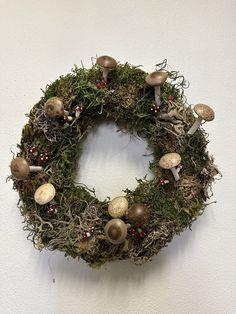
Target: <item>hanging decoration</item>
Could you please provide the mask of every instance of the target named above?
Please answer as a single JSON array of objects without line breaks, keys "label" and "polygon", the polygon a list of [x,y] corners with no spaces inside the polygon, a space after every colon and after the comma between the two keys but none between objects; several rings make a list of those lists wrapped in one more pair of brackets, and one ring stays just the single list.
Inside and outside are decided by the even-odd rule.
[{"label": "hanging decoration", "polygon": [[[120,260],[130,260],[139,265],[148,261],[172,240],[173,236],[191,227],[192,223],[203,213],[212,183],[219,172],[207,150],[208,136],[201,126],[202,122],[214,120],[215,115],[213,109],[205,104],[198,104],[193,107],[189,106],[184,95],[184,89],[188,85],[183,76],[176,71],[168,71],[166,60],[156,66],[155,71],[149,74],[144,72],[139,66],[118,63],[115,59],[108,56],[101,56],[96,59],[96,63],[89,69],[75,67],[72,72],[64,76],[47,86],[41,99],[33,107],[28,116],[30,121],[23,128],[21,141],[18,147],[20,152],[11,160],[10,169],[14,187],[19,193],[20,199],[19,208],[25,220],[25,228],[36,248],[63,251],[66,255],[85,260],[91,267],[98,267],[107,261]],[[95,192],[82,184],[74,185],[77,163],[82,153],[82,142],[93,128],[101,121],[114,121],[121,131],[146,139],[153,153],[153,159],[149,166],[155,177],[151,180],[138,179],[136,190],[124,189],[123,195],[101,201],[96,198]]]}]

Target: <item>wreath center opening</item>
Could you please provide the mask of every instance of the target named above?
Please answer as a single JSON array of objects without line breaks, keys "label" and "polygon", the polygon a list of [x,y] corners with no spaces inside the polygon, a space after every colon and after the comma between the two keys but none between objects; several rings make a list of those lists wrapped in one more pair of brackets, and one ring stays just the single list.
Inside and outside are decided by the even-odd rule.
[{"label": "wreath center opening", "polygon": [[152,150],[149,148],[146,140],[141,138],[136,137],[129,133],[121,132],[116,124],[112,122],[102,122],[92,130],[82,144],[82,149],[83,153],[78,163],[76,181],[78,183],[82,182],[90,188],[95,190],[96,195],[99,200],[103,200],[108,197],[113,197],[124,194],[123,191],[127,188],[134,189],[138,184],[136,179],[144,178],[146,174],[148,181],[152,179],[153,175],[149,168],[149,164],[153,159]]}]

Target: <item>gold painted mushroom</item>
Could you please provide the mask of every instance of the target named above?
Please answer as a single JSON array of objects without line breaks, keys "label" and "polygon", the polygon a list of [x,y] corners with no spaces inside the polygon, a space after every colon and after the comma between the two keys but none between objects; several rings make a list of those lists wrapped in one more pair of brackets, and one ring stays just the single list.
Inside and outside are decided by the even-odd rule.
[{"label": "gold painted mushroom", "polygon": [[164,83],[168,77],[168,73],[163,71],[156,71],[147,75],[145,79],[146,83],[151,86],[154,87],[155,99],[157,106],[160,106],[161,104],[160,94],[161,94],[160,88]]},{"label": "gold painted mushroom", "polygon": [[180,179],[179,175],[179,171],[176,167],[180,164],[181,160],[181,156],[177,153],[168,153],[163,156],[162,157],[159,162],[159,166],[164,169],[168,169],[171,170],[172,173],[176,181],[177,181]]},{"label": "gold painted mushroom", "polygon": [[40,166],[30,166],[26,159],[22,157],[17,157],[12,160],[10,167],[12,175],[17,179],[23,180],[28,178],[30,172],[36,172],[41,171],[44,169]]},{"label": "gold painted mushroom", "polygon": [[109,220],[104,229],[107,240],[113,244],[119,244],[125,241],[127,234],[127,226],[124,221],[118,218],[114,218],[116,219]]},{"label": "gold painted mushroom", "polygon": [[196,104],[193,108],[194,111],[197,115],[196,121],[194,123],[187,133],[187,134],[192,135],[193,135],[200,126],[203,120],[207,121],[211,121],[214,120],[215,116],[215,114],[212,108],[205,104]]},{"label": "gold painted mushroom", "polygon": [[102,68],[103,75],[103,79],[106,83],[107,81],[107,79],[109,70],[114,69],[117,65],[117,61],[113,58],[109,56],[101,56],[97,58],[96,63],[98,65]]},{"label": "gold painted mushroom", "polygon": [[113,198],[109,204],[108,209],[108,211],[111,217],[115,218],[119,218],[125,215],[128,211],[128,202],[126,198],[122,196],[117,197]]},{"label": "gold painted mushroom", "polygon": [[35,192],[34,197],[35,202],[39,204],[39,205],[43,205],[52,201],[55,196],[56,192],[55,187],[50,183],[44,183],[46,184],[42,184]]}]

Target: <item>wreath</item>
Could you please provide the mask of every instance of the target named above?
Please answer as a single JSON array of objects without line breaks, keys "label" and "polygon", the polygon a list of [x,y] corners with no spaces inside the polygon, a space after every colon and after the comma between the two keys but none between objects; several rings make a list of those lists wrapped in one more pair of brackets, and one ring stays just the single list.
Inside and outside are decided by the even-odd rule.
[{"label": "wreath", "polygon": [[[198,104],[193,107],[189,106],[184,95],[184,88],[188,87],[188,83],[178,71],[169,70],[166,60],[157,65],[154,72],[147,74],[138,66],[117,63],[114,59],[108,56],[102,56],[97,58],[90,69],[74,67],[71,73],[61,77],[47,86],[40,101],[34,105],[28,116],[29,120],[22,130],[22,136],[17,156],[14,155],[10,166],[14,189],[18,190],[20,198],[18,206],[24,218],[24,230],[28,230],[28,237],[37,249],[59,250],[74,258],[81,258],[94,268],[108,261],[128,259],[139,265],[148,261],[172,240],[173,236],[191,227],[192,223],[202,214],[206,206],[205,201],[210,197],[209,189],[218,171],[206,149],[208,142],[206,133],[200,126],[202,122],[214,120],[214,112],[208,105]],[[112,199],[98,200],[94,191],[83,184],[75,184],[75,176],[79,158],[82,153],[82,144],[88,133],[102,121],[112,121],[116,123],[120,131],[145,139],[152,150],[153,159],[149,166],[154,176],[153,180],[138,179],[135,190],[125,189],[123,195]]]}]

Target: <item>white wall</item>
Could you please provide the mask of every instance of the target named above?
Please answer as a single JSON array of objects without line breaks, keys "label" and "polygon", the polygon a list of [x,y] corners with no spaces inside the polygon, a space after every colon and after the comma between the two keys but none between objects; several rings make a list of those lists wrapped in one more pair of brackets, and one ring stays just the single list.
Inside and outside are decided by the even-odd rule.
[{"label": "white wall", "polygon": [[[235,140],[235,126],[236,98],[235,88],[236,18],[236,1],[226,0],[145,0],[100,0],[96,1],[88,0],[0,0],[0,116],[1,120],[0,173],[1,179],[0,244],[0,312],[4,314],[93,313],[188,314],[229,314],[236,313],[236,225],[235,164],[236,159]],[[216,156],[216,161],[225,177],[214,186],[214,199],[218,203],[210,205],[203,216],[193,225],[193,229],[179,236],[150,263],[142,267],[136,267],[127,262],[110,263],[99,271],[89,269],[85,263],[67,259],[61,254],[35,251],[22,230],[22,219],[16,207],[18,196],[11,188],[11,183],[5,184],[5,178],[9,173],[10,147],[20,141],[21,128],[26,121],[25,115],[41,95],[40,88],[54,80],[61,74],[69,72],[73,64],[82,62],[90,67],[90,58],[98,54],[110,54],[120,61],[143,65],[146,71],[154,70],[154,64],[166,57],[173,68],[181,70],[192,84],[187,94],[190,103],[203,102],[210,103],[216,110],[216,120],[205,125],[210,134],[209,151]],[[83,168],[79,178],[85,182],[98,188],[99,197],[118,194],[123,187],[134,185],[134,177],[144,174],[148,160],[140,155],[145,152],[145,143],[138,144],[130,143],[128,137],[120,138],[109,132],[111,125],[102,129],[87,142],[86,150],[81,162]],[[104,136],[113,146],[103,145],[109,152],[108,158],[103,162],[100,143],[104,142]],[[117,169],[119,158],[123,172],[121,176]],[[129,158],[135,151],[139,157]],[[113,176],[107,175],[111,167]],[[95,165],[104,166],[104,174],[101,168]],[[116,143],[120,149],[114,149]],[[92,173],[88,168],[95,168]]]}]

